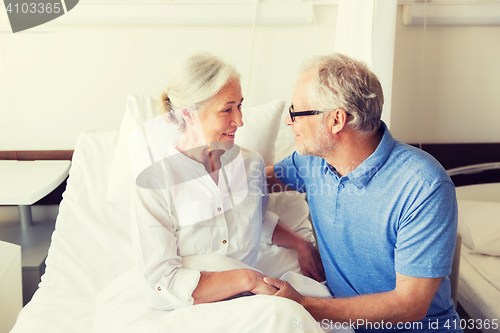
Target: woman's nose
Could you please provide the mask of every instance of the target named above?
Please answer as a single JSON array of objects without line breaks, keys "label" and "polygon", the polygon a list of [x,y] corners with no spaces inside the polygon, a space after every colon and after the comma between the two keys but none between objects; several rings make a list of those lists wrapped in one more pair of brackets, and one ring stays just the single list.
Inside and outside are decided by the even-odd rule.
[{"label": "woman's nose", "polygon": [[233,119],[234,123],[235,121],[236,126],[240,127],[243,126],[242,113],[240,112],[235,112],[235,117]]},{"label": "woman's nose", "polygon": [[289,126],[294,122],[292,122],[290,114],[287,114],[284,121],[285,123],[285,125]]}]

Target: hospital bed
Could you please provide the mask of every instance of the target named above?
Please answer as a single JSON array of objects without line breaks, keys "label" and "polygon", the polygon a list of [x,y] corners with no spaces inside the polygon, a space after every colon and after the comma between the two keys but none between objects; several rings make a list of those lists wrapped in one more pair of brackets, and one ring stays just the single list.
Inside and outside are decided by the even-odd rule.
[{"label": "hospital bed", "polygon": [[[184,323],[208,322],[201,331],[205,332],[228,331],[228,318],[233,318],[254,317],[253,321],[262,322],[260,327],[232,327],[229,331],[247,332],[279,332],[276,327],[266,326],[266,312],[255,303],[256,309],[249,310],[247,306],[231,306],[229,302],[219,302],[216,306],[216,316],[209,318],[214,313],[200,306],[174,311],[175,316],[165,315],[165,312],[148,312],[141,308],[128,309],[131,315],[121,328],[106,326],[97,320],[96,310],[100,304],[102,294],[111,289],[120,287],[119,278],[133,267],[129,225],[129,194],[134,178],[129,153],[129,136],[145,131],[149,125],[156,126],[150,121],[157,116],[154,98],[129,94],[119,131],[86,131],[80,135],[74,153],[66,190],[63,197],[46,263],[46,272],[32,300],[22,309],[12,333],[48,332],[53,333],[109,331],[157,331],[161,328],[167,328],[171,331],[188,332]],[[283,100],[275,100],[264,105],[244,109],[244,126],[237,131],[236,143],[260,152],[267,166],[281,160],[295,150],[294,136],[289,128],[280,127],[285,116]],[[270,195],[269,209],[280,216],[280,221],[307,238],[314,240],[305,194],[290,192]],[[281,277],[288,272],[300,273],[296,252],[275,245],[261,244],[257,268],[268,276]],[[152,156],[162,155],[155,146],[158,138],[149,137],[149,148]],[[290,327],[286,326],[281,328],[286,333]],[[123,304],[137,304],[141,302],[127,302]],[[284,306],[278,302],[276,306]],[[215,263],[220,266],[225,263]]]},{"label": "hospital bed", "polygon": [[[469,329],[479,329],[484,332],[500,332],[500,205],[500,183],[475,184],[456,187],[459,213],[459,232],[462,236],[462,240],[459,281],[458,286],[458,302],[470,318],[462,318],[461,327]],[[500,169],[500,163],[484,163],[452,169],[448,171],[452,176],[457,175],[475,174],[482,171]]]},{"label": "hospital bed", "polygon": [[[74,153],[66,190],[62,201],[46,263],[46,270],[38,289],[29,303],[20,312],[13,333],[27,333],[44,332],[57,333],[107,331],[118,331],[117,327],[108,327],[96,323],[96,311],[102,291],[120,283],[115,280],[133,267],[129,225],[129,193],[133,182],[128,150],[128,136],[142,123],[156,116],[155,100],[147,96],[129,95],[120,130],[111,132],[87,131],[80,134]],[[123,326],[123,331],[171,331],[188,332],[187,324],[196,325],[200,318],[205,318],[207,322],[200,331],[207,332],[215,331],[264,332],[272,321],[255,301],[241,307],[228,305],[239,300],[220,302],[216,307],[216,315],[202,306],[190,307],[174,311],[175,316],[168,316],[164,311],[129,309],[136,320]],[[264,105],[243,110],[245,126],[238,130],[235,143],[257,150],[268,164],[281,159],[295,150],[294,134],[288,129],[279,130],[286,101],[276,100]],[[306,238],[314,240],[307,204],[302,193],[284,193],[270,195],[269,208],[280,216],[280,220]],[[300,273],[296,252],[275,245],[261,244],[257,268],[269,276],[280,277],[288,271]],[[253,323],[262,322],[260,326],[232,327],[227,322],[253,316]],[[268,332],[280,332],[272,324]],[[283,306],[281,299],[276,297],[278,306]],[[290,330],[287,325],[280,329],[284,332]],[[131,304],[140,304],[132,300]]]}]

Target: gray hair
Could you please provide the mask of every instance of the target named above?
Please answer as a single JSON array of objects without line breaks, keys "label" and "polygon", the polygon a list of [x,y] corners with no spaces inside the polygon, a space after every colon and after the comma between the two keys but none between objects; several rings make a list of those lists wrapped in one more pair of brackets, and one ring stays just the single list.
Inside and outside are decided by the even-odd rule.
[{"label": "gray hair", "polygon": [[[315,69],[316,74],[310,87],[309,95],[311,106],[318,110],[331,111],[340,108],[353,116],[352,120],[347,123],[351,125],[357,130],[361,132],[368,133],[378,129],[380,125],[380,121],[384,100],[382,87],[376,75],[367,68],[366,64],[339,53],[335,53],[331,55],[317,56],[305,61],[301,67],[301,74]],[[325,118],[329,112],[326,112],[324,115]]]},{"label": "gray hair", "polygon": [[160,97],[159,112],[166,115],[166,120],[177,125],[180,131],[184,131],[186,124],[180,112],[180,108],[194,105],[200,113],[213,97],[231,80],[239,80],[241,76],[233,65],[226,63],[222,59],[207,52],[198,52],[180,60],[175,64],[171,72],[170,82]]}]

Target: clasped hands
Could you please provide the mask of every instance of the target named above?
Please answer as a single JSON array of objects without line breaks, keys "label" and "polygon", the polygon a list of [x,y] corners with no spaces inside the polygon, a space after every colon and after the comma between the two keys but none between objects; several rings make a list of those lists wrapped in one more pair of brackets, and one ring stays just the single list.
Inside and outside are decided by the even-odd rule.
[{"label": "clasped hands", "polygon": [[[289,283],[276,278],[268,277],[257,271],[250,271],[247,276],[249,285],[251,286],[250,292],[254,294],[260,294],[273,295],[290,299],[302,304],[304,297],[297,292]],[[325,275],[324,270],[319,253],[312,243],[308,242],[301,242],[297,249],[299,265],[304,276],[312,278],[320,282],[325,280]]]}]

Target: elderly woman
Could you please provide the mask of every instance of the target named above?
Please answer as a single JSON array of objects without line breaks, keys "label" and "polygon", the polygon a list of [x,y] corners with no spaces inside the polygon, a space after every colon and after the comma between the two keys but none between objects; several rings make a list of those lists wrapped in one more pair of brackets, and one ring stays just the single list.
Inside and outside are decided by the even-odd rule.
[{"label": "elderly woman", "polygon": [[167,121],[176,125],[180,132],[179,137],[170,143],[164,158],[144,172],[137,181],[132,207],[133,241],[136,249],[141,277],[145,281],[144,295],[153,308],[161,310],[171,310],[194,304],[220,301],[244,292],[273,295],[277,290],[263,281],[264,275],[252,269],[236,269],[219,272],[207,272],[183,267],[183,257],[212,254],[230,257],[251,266],[256,264],[259,244],[261,240],[296,249],[299,253],[299,263],[304,274],[319,280],[325,280],[319,256],[313,245],[277,221],[277,216],[267,212],[267,188],[264,170],[264,162],[258,153],[234,144],[238,128],[243,126],[242,105],[243,99],[239,75],[235,68],[219,58],[207,53],[197,53],[180,61],[172,72],[170,83],[161,97],[161,108]]}]

